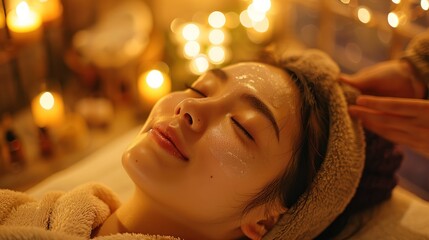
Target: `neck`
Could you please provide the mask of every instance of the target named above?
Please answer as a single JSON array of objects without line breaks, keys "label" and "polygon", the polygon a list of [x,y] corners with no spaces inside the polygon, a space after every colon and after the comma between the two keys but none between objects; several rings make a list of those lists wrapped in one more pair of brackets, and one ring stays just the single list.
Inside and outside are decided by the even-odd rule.
[{"label": "neck", "polygon": [[207,239],[207,236],[204,236],[193,229],[187,224],[183,224],[172,218],[166,213],[165,207],[162,206],[153,201],[136,187],[136,189],[133,196],[105,221],[98,231],[97,236],[107,235],[117,233],[138,233],[154,235],[163,235],[177,237],[188,240],[197,239]]}]

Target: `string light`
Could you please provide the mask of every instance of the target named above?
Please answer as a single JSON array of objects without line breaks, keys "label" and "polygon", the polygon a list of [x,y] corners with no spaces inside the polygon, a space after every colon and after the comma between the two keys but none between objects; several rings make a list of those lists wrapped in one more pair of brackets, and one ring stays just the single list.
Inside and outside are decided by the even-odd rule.
[{"label": "string light", "polygon": [[224,62],[225,61],[225,57],[226,53],[224,47],[220,46],[211,46],[208,50],[208,55],[210,62],[212,62],[214,64],[220,64]]},{"label": "string light", "polygon": [[388,22],[390,26],[394,28],[398,27],[399,23],[399,18],[397,14],[393,12],[390,12],[388,15]]},{"label": "string light", "polygon": [[249,15],[247,10],[245,10],[240,13],[240,21],[243,26],[247,28],[251,28],[253,26],[252,21],[252,20]]},{"label": "string light", "polygon": [[174,42],[180,46],[178,53],[181,57],[189,60],[189,67],[192,73],[196,74],[200,74],[206,71],[213,65],[219,65],[229,61],[230,56],[229,51],[228,44],[231,39],[229,30],[238,27],[241,23],[246,29],[249,40],[255,43],[261,43],[267,41],[272,34],[269,18],[269,12],[272,7],[271,0],[252,0],[248,5],[246,9],[239,14],[232,12],[225,13],[218,11],[214,11],[207,15],[203,13],[193,15],[193,22],[186,23],[181,19],[174,19],[170,24],[171,35]]},{"label": "string light", "polygon": [[422,9],[425,11],[427,11],[429,8],[429,0],[421,0],[421,4],[420,4]]},{"label": "string light", "polygon": [[363,23],[369,23],[371,19],[371,14],[368,8],[364,7],[359,7],[358,10],[358,19]]},{"label": "string light", "polygon": [[219,29],[214,29],[209,32],[209,40],[211,44],[218,45],[223,43],[225,39],[225,35],[223,31]]},{"label": "string light", "polygon": [[256,22],[253,23],[253,27],[257,32],[262,33],[267,32],[269,28],[269,22],[267,18],[265,17],[262,21]]},{"label": "string light", "polygon": [[226,21],[226,17],[225,16],[222,12],[216,11],[214,11],[209,15],[208,20],[209,25],[214,28],[221,28],[225,25]]},{"label": "string light", "polygon": [[225,14],[226,20],[225,26],[228,28],[234,28],[238,27],[240,23],[239,16],[236,12],[229,12]]},{"label": "string light", "polygon": [[258,9],[252,2],[247,9],[248,13],[248,15],[252,21],[257,22],[262,21],[265,17],[266,12],[265,12],[260,9]]},{"label": "string light", "polygon": [[255,8],[260,10],[261,11],[265,13],[269,11],[271,7],[271,1],[269,0],[254,0],[251,5]]},{"label": "string light", "polygon": [[182,35],[184,38],[185,39],[189,41],[193,41],[197,39],[198,39],[199,35],[200,35],[200,31],[199,27],[195,24],[193,23],[189,23],[184,26],[182,31]]},{"label": "string light", "polygon": [[196,57],[190,62],[190,70],[195,74],[199,74],[203,73],[208,70],[209,66],[210,68],[209,60],[208,60],[206,55],[202,54],[201,54]]},{"label": "string light", "polygon": [[184,46],[184,56],[191,59],[192,58],[196,56],[200,53],[200,48],[201,50],[200,44],[196,41],[188,41]]},{"label": "string light", "polygon": [[[417,19],[423,15],[427,14],[425,11],[429,10],[429,0],[391,0],[391,12],[389,12],[386,18],[387,22],[392,28],[396,28],[400,26],[405,26],[408,21],[412,21]],[[356,16],[359,21],[366,24],[366,23],[375,22],[378,18],[373,18],[373,14],[369,8],[360,6],[359,4],[359,0],[354,0],[353,4],[349,4],[352,0],[338,0],[342,3],[348,5],[348,7],[352,12],[356,12]],[[416,3],[417,1],[420,1],[420,6]],[[354,7],[358,5],[360,7]],[[420,10],[423,9],[424,11]]]}]

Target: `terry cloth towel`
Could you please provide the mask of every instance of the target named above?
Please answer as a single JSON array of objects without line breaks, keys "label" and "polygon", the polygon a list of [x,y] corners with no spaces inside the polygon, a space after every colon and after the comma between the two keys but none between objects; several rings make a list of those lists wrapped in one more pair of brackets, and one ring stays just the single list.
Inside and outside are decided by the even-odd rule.
[{"label": "terry cloth towel", "polygon": [[274,228],[264,236],[264,240],[277,239],[281,240],[304,239],[312,239],[319,235],[345,208],[353,196],[358,185],[364,166],[365,146],[363,130],[361,125],[349,117],[347,110],[347,102],[346,97],[353,95],[349,89],[345,89],[337,80],[340,71],[337,65],[323,52],[316,50],[307,50],[298,54],[288,54],[281,57],[279,61],[283,68],[296,74],[300,81],[304,82],[324,95],[329,101],[330,120],[329,139],[325,158],[309,189],[303,194],[295,205],[284,214]]},{"label": "terry cloth towel", "polygon": [[[69,192],[49,192],[43,197],[39,201],[26,194],[9,190],[0,190],[0,239],[16,240],[21,239],[62,239],[66,240],[83,239],[90,239],[92,231],[99,226],[119,207],[120,203],[114,193],[110,189],[99,184],[89,183],[76,188]],[[116,234],[109,236],[98,237],[94,239],[101,240],[138,239],[142,240],[176,240],[178,238],[158,236],[152,236],[140,234]]]}]

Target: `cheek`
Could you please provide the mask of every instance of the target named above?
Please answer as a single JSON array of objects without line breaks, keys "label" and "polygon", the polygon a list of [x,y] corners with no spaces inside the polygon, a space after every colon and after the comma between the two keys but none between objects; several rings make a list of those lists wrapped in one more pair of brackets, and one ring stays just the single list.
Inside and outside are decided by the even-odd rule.
[{"label": "cheek", "polygon": [[232,128],[234,126],[228,126],[228,123],[224,122],[217,126],[212,128],[208,130],[206,135],[208,143],[207,154],[227,177],[243,177],[248,174],[250,168],[255,156],[243,146],[238,137]]}]

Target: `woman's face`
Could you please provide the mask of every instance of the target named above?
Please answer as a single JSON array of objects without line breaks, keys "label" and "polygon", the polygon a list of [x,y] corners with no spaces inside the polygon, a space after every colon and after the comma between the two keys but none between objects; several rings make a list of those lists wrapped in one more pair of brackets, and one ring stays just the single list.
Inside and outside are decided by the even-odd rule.
[{"label": "woman's face", "polygon": [[155,105],[140,133],[123,155],[123,165],[140,190],[160,205],[177,220],[220,236],[236,231],[242,222],[242,212],[247,203],[267,185],[282,174],[290,161],[294,139],[298,137],[299,125],[298,91],[287,74],[275,67],[259,63],[243,63],[208,72],[200,77],[188,90],[172,93],[166,96]]}]

